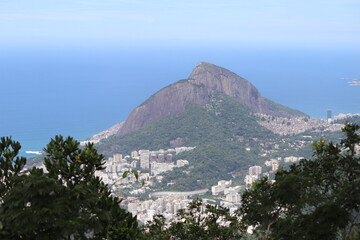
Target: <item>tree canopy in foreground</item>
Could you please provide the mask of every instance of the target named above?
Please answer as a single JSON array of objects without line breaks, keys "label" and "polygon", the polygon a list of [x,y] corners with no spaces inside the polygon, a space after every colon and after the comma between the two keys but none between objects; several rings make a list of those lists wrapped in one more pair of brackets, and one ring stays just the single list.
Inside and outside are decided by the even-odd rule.
[{"label": "tree canopy in foreground", "polygon": [[359,156],[355,151],[360,142],[360,138],[357,132],[360,126],[348,124],[342,129],[346,136],[338,145],[321,139],[313,144],[315,152],[312,160],[303,160],[298,164],[291,165],[289,170],[279,170],[276,174],[274,181],[264,178],[257,182],[242,195],[242,206],[239,211],[244,226],[253,226],[256,234],[263,239],[360,239],[360,225],[360,162]]},{"label": "tree canopy in foreground", "polygon": [[[242,205],[234,215],[230,215],[228,209],[217,206],[204,204],[199,200],[195,200],[189,204],[188,208],[180,210],[172,223],[167,224],[164,217],[157,215],[142,228],[133,216],[120,207],[120,200],[112,196],[107,186],[95,175],[95,170],[103,170],[103,156],[98,153],[91,143],[80,149],[78,142],[69,137],[65,139],[57,135],[45,148],[46,157],[44,162],[47,171],[36,168],[23,171],[27,159],[17,156],[21,145],[10,138],[0,138],[0,239],[155,239],[159,240],[166,239],[178,240],[183,239],[315,239],[360,239],[360,160],[357,151],[360,142],[359,125],[346,124],[343,130],[346,136],[340,143],[335,144],[321,139],[313,144],[314,148],[313,158],[290,166],[289,170],[279,169],[274,179],[263,178],[255,183],[242,194]],[[250,229],[254,232],[250,235],[246,232]]]},{"label": "tree canopy in foreground", "polygon": [[26,159],[17,157],[16,156],[20,148],[20,144],[8,138],[1,138],[0,145],[0,173],[1,187],[0,197],[2,201],[0,205],[0,239],[136,239],[140,232],[136,218],[120,207],[118,199],[110,195],[110,191],[104,183],[95,175],[95,171],[103,169],[103,156],[98,154],[93,144],[86,145],[84,149],[80,149],[78,142],[69,137],[65,139],[61,136],[55,136],[44,150],[46,154],[45,160],[46,172],[38,168],[23,171]]}]

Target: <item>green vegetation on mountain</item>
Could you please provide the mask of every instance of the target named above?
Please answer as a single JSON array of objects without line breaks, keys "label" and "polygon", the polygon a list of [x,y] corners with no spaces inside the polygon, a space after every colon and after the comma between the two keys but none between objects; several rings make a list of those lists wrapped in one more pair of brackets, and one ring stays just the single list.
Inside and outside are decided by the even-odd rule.
[{"label": "green vegetation on mountain", "polygon": [[179,169],[166,175],[165,179],[167,183],[176,179],[176,184],[172,186],[172,189],[184,190],[195,189],[199,187],[209,186],[215,183],[220,178],[229,179],[231,176],[229,172],[239,171],[259,162],[261,158],[256,153],[256,144],[254,144],[254,151],[248,152],[244,148],[254,142],[254,138],[265,139],[275,138],[276,136],[268,130],[257,123],[255,118],[247,107],[239,103],[230,97],[223,95],[213,95],[205,106],[192,105],[188,106],[185,112],[178,114],[169,116],[149,126],[143,128],[135,132],[122,136],[113,136],[108,138],[98,145],[99,151],[105,153],[117,152],[127,154],[134,150],[146,149],[155,150],[172,148],[172,140],[181,139],[181,146],[196,146],[195,150],[182,153],[175,158],[178,159],[187,159],[190,163],[190,175],[186,175]]},{"label": "green vegetation on mountain", "polygon": [[269,138],[274,137],[273,133],[258,124],[247,107],[237,102],[230,97],[223,95],[214,95],[206,106],[189,105],[185,112],[179,114],[167,116],[159,121],[132,133],[122,136],[112,136],[102,141],[98,146],[99,151],[106,153],[115,152],[129,153],[134,150],[145,149],[150,149],[154,150],[172,148],[171,141],[181,138],[183,146],[198,146],[215,142],[230,141],[236,142],[239,138],[245,139],[256,138]]},{"label": "green vegetation on mountain", "polygon": [[[263,159],[255,154],[246,151],[243,147],[239,146],[239,143],[231,142],[215,142],[199,146],[195,150],[179,154],[176,158],[181,159],[186,159],[190,162],[190,166],[176,169],[174,171],[163,173],[164,179],[162,183],[157,186],[169,190],[173,190],[184,191],[200,189],[214,185],[216,185],[218,180],[223,179],[228,180],[232,179],[233,174],[237,176],[242,171],[255,164],[262,164]],[[167,185],[168,183],[174,183],[174,184]]]}]

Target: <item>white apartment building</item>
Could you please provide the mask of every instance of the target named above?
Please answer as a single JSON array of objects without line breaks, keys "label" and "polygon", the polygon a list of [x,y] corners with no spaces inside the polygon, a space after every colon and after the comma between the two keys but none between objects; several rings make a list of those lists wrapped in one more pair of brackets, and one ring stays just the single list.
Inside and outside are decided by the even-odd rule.
[{"label": "white apartment building", "polygon": [[224,180],[220,180],[217,185],[213,186],[212,185],[211,191],[212,189],[212,195],[217,195],[224,191],[226,187],[230,186],[232,182],[231,180],[229,181]]},{"label": "white apartment building", "polygon": [[249,168],[249,175],[260,175],[262,172],[262,167],[260,166],[253,166]]},{"label": "white apartment building", "polygon": [[150,151],[148,150],[139,150],[140,158],[140,168],[145,170],[149,170],[150,168]]}]

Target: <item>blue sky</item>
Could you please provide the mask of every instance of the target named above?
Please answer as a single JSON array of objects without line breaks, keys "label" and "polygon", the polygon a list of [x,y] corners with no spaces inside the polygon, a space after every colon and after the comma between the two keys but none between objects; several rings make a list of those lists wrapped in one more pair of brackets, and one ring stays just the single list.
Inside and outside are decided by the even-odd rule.
[{"label": "blue sky", "polygon": [[0,47],[18,46],[60,46],[86,46],[101,45],[122,46],[126,45],[145,46],[149,44],[160,45],[175,45],[234,46],[242,44],[261,46],[279,46],[340,47],[358,48],[360,41],[360,1],[356,0],[249,0],[196,1],[192,0],[173,1],[168,0],[22,0],[0,0]]}]

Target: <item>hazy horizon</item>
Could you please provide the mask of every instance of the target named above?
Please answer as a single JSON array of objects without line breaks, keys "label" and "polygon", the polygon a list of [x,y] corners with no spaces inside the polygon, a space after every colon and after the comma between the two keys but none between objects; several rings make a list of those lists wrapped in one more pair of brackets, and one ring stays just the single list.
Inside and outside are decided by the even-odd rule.
[{"label": "hazy horizon", "polygon": [[25,0],[17,1],[0,1],[0,31],[2,35],[0,42],[0,46],[15,47],[58,46],[70,46],[87,47],[108,45],[114,47],[123,45],[142,46],[166,45],[179,47],[183,46],[202,45],[216,47],[227,45],[235,47],[244,45],[272,47],[283,46],[292,48],[305,46],[323,48],[359,48],[360,36],[360,17],[358,13],[360,2],[353,0],[338,0],[300,1],[276,0],[271,2],[264,0],[250,2],[230,0],[222,1],[179,1],[157,0],[153,1],[135,0],[110,0],[106,1],[86,0],[35,0],[30,2]]}]

